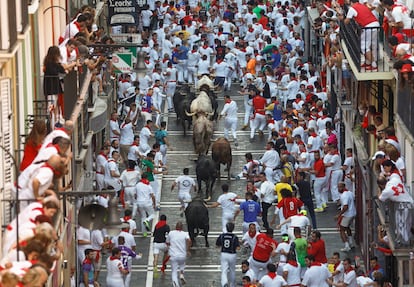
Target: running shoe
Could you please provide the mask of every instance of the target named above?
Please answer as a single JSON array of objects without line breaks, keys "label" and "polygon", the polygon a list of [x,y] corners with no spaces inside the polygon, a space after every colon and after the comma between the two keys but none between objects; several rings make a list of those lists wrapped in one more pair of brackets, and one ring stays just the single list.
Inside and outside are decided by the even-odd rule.
[{"label": "running shoe", "polygon": [[185,279],[184,274],[180,274],[180,280],[182,285],[185,285],[186,284],[186,280]]},{"label": "running shoe", "polygon": [[323,212],[324,212],[324,208],[320,207],[322,208],[318,208],[314,209],[314,212],[318,213]]},{"label": "running shoe", "polygon": [[144,223],[145,229],[148,231],[150,231],[150,224],[148,220],[145,220]]}]

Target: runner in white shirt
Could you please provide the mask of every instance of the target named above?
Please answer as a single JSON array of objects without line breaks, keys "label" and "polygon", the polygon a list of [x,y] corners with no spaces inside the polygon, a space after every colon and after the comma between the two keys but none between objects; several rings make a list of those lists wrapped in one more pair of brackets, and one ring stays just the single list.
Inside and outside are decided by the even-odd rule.
[{"label": "runner in white shirt", "polygon": [[320,263],[316,262],[315,261],[314,257],[312,255],[308,255],[305,257],[305,261],[308,268],[305,273],[303,277],[302,283],[301,283],[303,287],[329,287],[329,285],[326,280],[332,276],[326,266]]},{"label": "runner in white shirt", "polygon": [[296,258],[290,258],[294,256],[288,256],[288,258],[287,262],[283,267],[283,277],[286,278],[286,283],[287,281],[288,286],[300,286],[301,282],[301,267],[296,260]]},{"label": "runner in white shirt", "polygon": [[198,66],[201,59],[201,55],[198,51],[198,47],[197,45],[193,45],[192,50],[188,52],[188,59],[187,63],[188,67],[188,82],[189,84],[193,84],[193,82],[196,86],[197,82]]},{"label": "runner in white shirt", "polygon": [[134,169],[139,170],[140,170],[139,165],[140,154],[139,147],[140,143],[140,139],[138,135],[135,135],[134,137],[134,141],[130,147],[128,153],[127,157],[128,159],[128,166],[134,165]]},{"label": "runner in white shirt", "polygon": [[122,185],[120,179],[120,172],[118,166],[118,161],[120,156],[118,152],[114,151],[113,153],[112,151],[112,157],[108,159],[108,161],[105,167],[104,181],[106,186],[109,187],[109,186],[113,187],[116,192],[119,193],[122,188]]},{"label": "runner in white shirt", "polygon": [[226,78],[226,82],[227,84],[225,88],[229,91],[231,89],[232,81],[235,77],[236,79],[236,73],[235,73],[237,65],[237,58],[228,45],[227,44],[226,50],[226,54],[224,60],[228,65],[227,73]]},{"label": "runner in white shirt", "polygon": [[261,182],[260,189],[256,194],[260,199],[261,200],[262,214],[263,225],[265,228],[269,228],[269,224],[268,219],[267,217],[269,208],[271,207],[276,198],[275,194],[274,193],[274,184],[270,181],[267,178],[265,173],[261,172],[259,177]]},{"label": "runner in white shirt", "polygon": [[338,220],[338,224],[340,227],[340,233],[342,241],[345,243],[345,247],[340,250],[345,252],[350,251],[353,246],[351,225],[356,215],[356,208],[354,202],[355,199],[353,193],[345,189],[345,182],[339,182],[337,185],[340,196],[341,210],[337,216]]},{"label": "runner in white shirt", "polygon": [[130,118],[127,117],[120,127],[120,138],[119,142],[120,146],[120,154],[125,166],[127,166],[128,160],[128,153],[130,148],[134,141],[134,127],[132,123]]},{"label": "runner in white shirt", "polygon": [[229,95],[224,95],[225,104],[220,114],[220,118],[225,117],[224,128],[224,137],[229,140],[229,130],[231,130],[232,134],[235,144],[236,148],[238,146],[237,135],[236,131],[237,127],[237,112],[238,110],[237,103],[231,99]]},{"label": "runner in white shirt", "polygon": [[[191,240],[189,236],[188,232],[183,231],[183,222],[177,222],[176,226],[176,230],[170,231],[167,236],[166,242],[169,247],[169,252],[171,264],[171,271],[172,281],[174,286],[180,286],[178,280],[179,278],[182,284],[186,283],[184,275],[185,263],[187,256],[190,252]],[[181,273],[178,279],[178,275],[178,271]]]},{"label": "runner in white shirt", "polygon": [[238,197],[237,194],[228,191],[229,189],[229,185],[224,183],[221,187],[223,192],[223,194],[218,197],[217,202],[212,203],[211,205],[207,205],[208,208],[215,208],[219,206],[221,206],[222,210],[222,229],[225,234],[227,232],[226,225],[228,222],[232,222],[234,218],[234,215],[236,210],[235,201]]},{"label": "runner in white shirt", "polygon": [[356,287],[358,286],[356,273],[354,269],[351,264],[351,259],[349,258],[345,258],[342,263],[344,268],[343,279],[343,281],[338,284],[338,283],[332,284],[334,283],[332,279],[328,279],[328,283],[333,286],[337,286]]},{"label": "runner in white shirt", "polygon": [[331,154],[330,161],[324,166],[330,168],[329,173],[327,169],[326,172],[327,177],[329,177],[328,181],[329,189],[331,193],[332,200],[335,201],[339,201],[340,199],[340,195],[338,191],[338,184],[341,180],[343,175],[343,173],[340,154],[339,154],[337,146],[333,145],[329,145],[330,152],[329,150],[330,156]]},{"label": "runner in white shirt", "polygon": [[101,148],[101,149],[100,153],[96,156],[96,184],[98,188],[99,192],[100,191],[105,187],[104,177],[105,173],[105,166],[108,160],[109,148],[110,147],[106,145]]},{"label": "runner in white shirt", "polygon": [[120,128],[118,122],[118,114],[115,112],[111,114],[111,119],[109,123],[110,130],[109,131],[109,136],[111,141],[115,139],[119,140],[120,134]]},{"label": "runner in white shirt", "polygon": [[282,241],[279,243],[275,251],[279,256],[278,266],[277,271],[278,275],[283,275],[283,268],[287,263],[287,256],[289,252],[291,245],[290,241],[289,240],[289,235],[285,233],[281,235],[281,237]]},{"label": "runner in white shirt", "polygon": [[274,143],[270,141],[266,144],[266,151],[260,160],[261,165],[265,168],[264,171],[266,175],[267,180],[274,184],[274,170],[272,170],[280,165],[280,158],[278,153],[274,148]]},{"label": "runner in white shirt", "polygon": [[114,248],[112,251],[112,256],[108,257],[107,260],[106,265],[107,269],[106,282],[106,286],[109,287],[124,287],[124,275],[126,275],[130,272],[128,270],[124,269],[122,261],[120,260],[121,256],[121,252],[119,248]]},{"label": "runner in white shirt", "polygon": [[139,150],[141,154],[141,155],[145,156],[151,151],[151,147],[149,145],[149,141],[150,137],[153,137],[153,135],[151,131],[152,124],[152,120],[147,120],[146,125],[141,129],[140,134],[140,141]]},{"label": "runner in white shirt", "polygon": [[[120,179],[124,188],[124,197],[126,205],[126,208],[130,208],[134,205],[135,201],[135,187],[141,178],[141,174],[140,171],[135,169],[135,162],[131,161],[132,162],[128,162],[128,168],[124,170],[121,174]],[[135,214],[133,214],[132,217],[135,217]]]},{"label": "runner in white shirt", "polygon": [[342,165],[342,169],[344,170],[344,180],[346,187],[346,189],[354,193],[354,185],[352,180],[353,174],[352,176],[351,171],[354,166],[353,152],[352,148],[347,148],[346,151],[346,157]]},{"label": "runner in white shirt", "polygon": [[203,55],[202,54],[201,59],[198,64],[198,72],[197,72],[199,76],[204,75],[209,75],[210,73],[210,63],[207,57],[207,55]]},{"label": "runner in white shirt", "polygon": [[173,111],[173,107],[172,98],[174,95],[176,89],[177,83],[177,69],[173,66],[171,60],[169,63],[168,61],[168,66],[164,74],[165,78],[165,91],[167,98],[168,107],[168,111],[171,112]]},{"label": "runner in white shirt", "polygon": [[198,50],[201,56],[206,55],[207,57],[207,61],[209,64],[210,65],[212,57],[214,54],[214,50],[209,46],[207,41],[205,41],[203,45],[204,46],[199,47],[199,50]]},{"label": "runner in white shirt", "polygon": [[154,211],[156,207],[156,201],[155,197],[154,192],[147,178],[147,174],[141,174],[141,179],[139,183],[135,186],[136,198],[136,205],[141,216],[141,229],[145,238],[147,236],[147,232],[144,230],[151,231],[150,225],[150,221],[154,218]]},{"label": "runner in white shirt", "polygon": [[197,191],[197,187],[195,183],[194,179],[189,176],[189,169],[184,167],[183,171],[183,175],[179,176],[173,183],[171,187],[171,192],[174,190],[175,186],[178,186],[178,199],[181,205],[180,208],[180,215],[183,216],[183,211],[185,210],[192,198],[190,193],[193,189],[193,191]]},{"label": "runner in white shirt", "polygon": [[288,286],[287,283],[283,277],[276,274],[276,268],[275,264],[271,263],[267,263],[267,269],[268,273],[259,280],[259,282],[258,286],[263,287],[281,287]]}]

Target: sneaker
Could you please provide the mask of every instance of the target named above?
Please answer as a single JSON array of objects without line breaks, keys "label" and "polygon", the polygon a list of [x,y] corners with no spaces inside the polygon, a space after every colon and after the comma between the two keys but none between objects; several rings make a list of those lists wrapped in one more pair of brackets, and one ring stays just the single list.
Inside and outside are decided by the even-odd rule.
[{"label": "sneaker", "polygon": [[242,125],[244,126],[240,129],[244,131],[245,130],[248,128],[248,125]]},{"label": "sneaker", "polygon": [[144,225],[147,231],[150,231],[150,225],[149,221],[145,220],[147,221],[144,221]]},{"label": "sneaker", "polygon": [[265,133],[261,130],[258,131],[258,132],[260,136],[263,136],[264,134]]},{"label": "sneaker", "polygon": [[180,274],[180,280],[182,285],[185,285],[186,284],[186,280],[185,279],[184,274]]},{"label": "sneaker", "polygon": [[143,232],[143,237],[147,237],[148,235],[148,233],[147,232]]},{"label": "sneaker", "polygon": [[372,65],[369,65],[365,66],[365,71],[377,71],[378,69],[378,67],[370,66]]},{"label": "sneaker", "polygon": [[340,251],[344,252],[348,252],[352,249],[348,246],[344,246],[346,247],[340,249]]},{"label": "sneaker", "polygon": [[323,212],[324,212],[324,208],[320,207],[322,208],[318,208],[314,209],[314,212],[318,213]]},{"label": "sneaker", "polygon": [[326,203],[322,203],[322,208],[325,208],[323,209],[327,208],[327,204]]}]

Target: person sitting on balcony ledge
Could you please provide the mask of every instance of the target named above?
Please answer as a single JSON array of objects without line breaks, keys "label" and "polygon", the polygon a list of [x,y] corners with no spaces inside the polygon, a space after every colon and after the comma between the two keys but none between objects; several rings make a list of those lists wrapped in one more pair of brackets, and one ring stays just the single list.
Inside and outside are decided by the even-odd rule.
[{"label": "person sitting on balcony ledge", "polygon": [[392,0],[386,0],[382,1],[383,8],[385,8],[384,15],[388,20],[388,24],[391,29],[392,27],[392,34],[394,35],[399,31],[406,35],[410,39],[413,35],[412,22],[410,16],[410,10],[406,6],[396,3]]},{"label": "person sitting on balcony ledge", "polygon": [[366,5],[362,4],[357,0],[351,0],[351,6],[348,11],[346,18],[341,14],[339,14],[339,8],[338,11],[338,19],[343,20],[346,25],[350,23],[351,19],[354,19],[357,24],[362,28],[367,28],[362,30],[360,38],[361,44],[361,50],[364,54],[365,58],[365,62],[361,64],[361,68],[365,68],[365,72],[366,71],[378,70],[376,60],[377,56],[378,30],[380,25],[377,19],[370,9]]}]

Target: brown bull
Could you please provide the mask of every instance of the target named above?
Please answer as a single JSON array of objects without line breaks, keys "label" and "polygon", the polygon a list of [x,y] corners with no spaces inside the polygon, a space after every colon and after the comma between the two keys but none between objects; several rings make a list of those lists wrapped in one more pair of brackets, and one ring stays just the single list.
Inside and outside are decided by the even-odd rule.
[{"label": "brown bull", "polygon": [[204,114],[200,114],[198,118],[194,121],[193,128],[193,141],[194,149],[196,154],[199,155],[207,154],[210,146],[210,143],[211,137],[213,133],[213,125],[211,121],[207,119],[207,118]]},{"label": "brown bull", "polygon": [[212,148],[212,159],[214,160],[218,174],[218,178],[220,179],[220,165],[223,164],[227,165],[228,176],[228,180],[230,180],[230,171],[232,163],[232,153],[231,146],[229,142],[226,138],[220,137],[222,138],[219,138],[213,143]]}]

